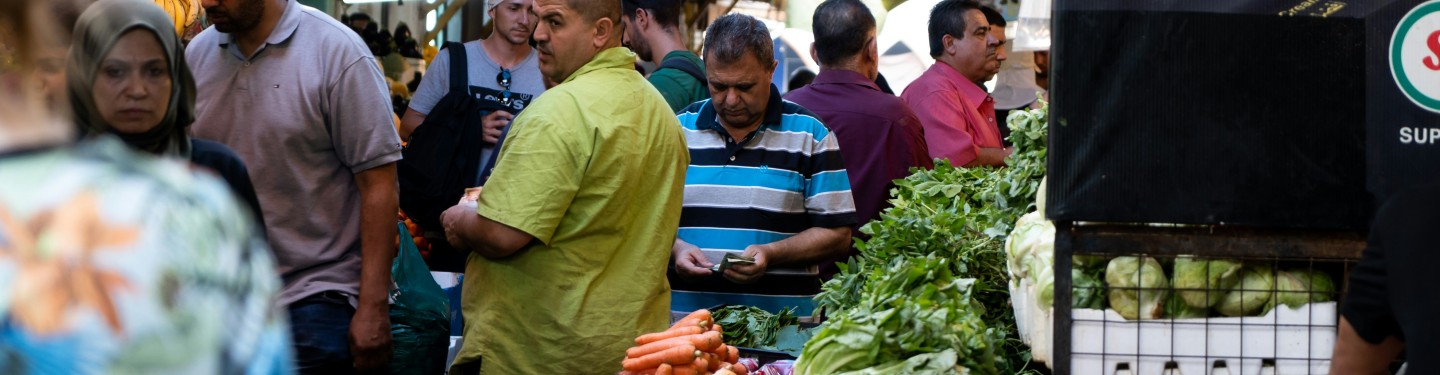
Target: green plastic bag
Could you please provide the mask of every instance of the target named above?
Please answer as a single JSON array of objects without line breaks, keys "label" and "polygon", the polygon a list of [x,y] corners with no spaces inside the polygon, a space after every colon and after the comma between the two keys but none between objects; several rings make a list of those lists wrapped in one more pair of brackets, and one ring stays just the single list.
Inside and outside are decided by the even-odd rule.
[{"label": "green plastic bag", "polygon": [[392,356],[389,366],[389,374],[442,374],[448,366],[446,362],[449,346],[450,318],[449,301],[444,292],[435,281],[403,223],[398,223],[400,246],[391,270],[393,283],[390,295],[390,318],[392,326]]}]

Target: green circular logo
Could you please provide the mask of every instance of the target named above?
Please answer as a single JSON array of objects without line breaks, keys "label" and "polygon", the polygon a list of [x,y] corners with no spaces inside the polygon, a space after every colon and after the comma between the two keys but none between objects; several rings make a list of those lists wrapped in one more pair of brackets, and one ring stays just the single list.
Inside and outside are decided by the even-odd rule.
[{"label": "green circular logo", "polygon": [[1440,112],[1440,0],[1431,0],[1416,7],[1407,13],[1400,21],[1392,37],[1389,56],[1392,75],[1402,92],[1413,102],[1421,107],[1434,112]]}]

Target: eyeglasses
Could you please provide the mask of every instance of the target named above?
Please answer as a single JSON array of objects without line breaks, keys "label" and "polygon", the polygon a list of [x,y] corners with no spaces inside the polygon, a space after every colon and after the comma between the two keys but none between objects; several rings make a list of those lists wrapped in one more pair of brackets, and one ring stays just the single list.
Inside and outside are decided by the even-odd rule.
[{"label": "eyeglasses", "polygon": [[500,73],[496,77],[497,82],[503,89],[502,96],[500,103],[507,106],[510,104],[512,95],[510,88],[512,80],[511,70],[502,68]]}]

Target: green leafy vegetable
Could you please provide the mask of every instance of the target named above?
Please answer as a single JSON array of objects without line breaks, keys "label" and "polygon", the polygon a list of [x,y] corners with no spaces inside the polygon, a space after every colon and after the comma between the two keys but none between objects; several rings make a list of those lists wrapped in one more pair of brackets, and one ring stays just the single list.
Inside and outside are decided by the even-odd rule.
[{"label": "green leafy vegetable", "polygon": [[[870,239],[856,242],[858,256],[840,265],[840,272],[824,284],[815,300],[818,308],[832,319],[825,327],[830,333],[819,333],[807,344],[806,353],[835,353],[830,350],[809,349],[812,344],[824,348],[849,342],[844,339],[859,330],[873,341],[901,334],[915,342],[948,342],[965,369],[980,374],[1026,374],[1030,356],[1017,334],[1014,314],[1008,309],[1009,295],[1005,240],[1017,218],[1036,209],[1036,196],[1045,172],[1048,107],[1039,109],[1014,111],[1007,120],[1015,150],[1006,160],[1008,167],[959,168],[939,159],[932,170],[915,170],[911,176],[895,181],[890,208],[860,229]],[[974,336],[967,340],[949,339],[945,330],[916,330],[912,327],[881,324],[869,315],[887,311],[905,312],[911,307],[880,308],[895,298],[932,298],[945,281],[913,286],[914,277],[889,275],[890,269],[911,260],[929,257],[946,260],[942,265],[951,277],[973,279],[966,296],[976,302],[956,306],[944,316],[978,316],[976,326],[994,334]],[[861,359],[826,357],[824,363],[856,363],[864,367],[833,366],[814,370],[829,374],[894,364],[914,355],[929,354],[946,348],[937,345],[932,351],[906,351],[911,355],[878,357],[868,354]],[[936,272],[929,263],[917,267]],[[992,353],[988,357],[976,358],[977,353]],[[966,365],[962,363],[982,363],[986,365]]]},{"label": "green leafy vegetable", "polygon": [[956,278],[952,273],[946,259],[928,256],[921,258],[902,258],[895,261],[882,273],[873,274],[872,283],[867,283],[865,296],[858,306],[826,322],[805,347],[795,366],[796,374],[834,374],[860,370],[877,371],[920,356],[952,350],[956,357],[951,363],[929,364],[934,356],[911,364],[953,369],[956,365],[978,374],[998,374],[997,365],[1004,362],[996,357],[995,347],[1003,341],[1005,333],[988,327],[980,317],[984,310],[972,297],[972,288],[977,280]]},{"label": "green leafy vegetable", "polygon": [[1102,280],[1101,270],[1097,268],[1095,269],[1085,270],[1077,268],[1072,268],[1072,307],[1077,308],[1102,309],[1105,307],[1105,286]]},{"label": "green leafy vegetable", "polygon": [[784,327],[798,324],[798,320],[793,314],[793,308],[783,310],[777,315],[756,307],[732,305],[718,309],[711,313],[715,322],[723,327],[724,342],[730,345],[749,348],[760,348],[774,345],[777,333]]}]

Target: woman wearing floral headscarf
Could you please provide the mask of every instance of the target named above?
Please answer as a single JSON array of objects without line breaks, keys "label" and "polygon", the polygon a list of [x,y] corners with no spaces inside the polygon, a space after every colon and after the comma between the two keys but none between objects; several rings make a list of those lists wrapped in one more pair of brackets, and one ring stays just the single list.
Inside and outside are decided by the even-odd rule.
[{"label": "woman wearing floral headscarf", "polygon": [[[269,250],[239,202],[220,180],[209,173],[196,173],[187,161],[145,155],[111,135],[98,135],[76,142],[67,110],[48,105],[43,77],[33,72],[49,54],[44,50],[58,43],[59,21],[42,5],[73,0],[0,0],[0,147],[0,295],[0,374],[291,374],[294,370],[285,313],[276,303],[282,283]],[[127,15],[130,9],[155,6],[148,3],[106,0],[88,10],[84,22]]]}]

